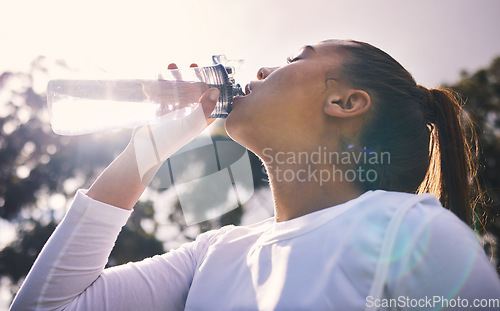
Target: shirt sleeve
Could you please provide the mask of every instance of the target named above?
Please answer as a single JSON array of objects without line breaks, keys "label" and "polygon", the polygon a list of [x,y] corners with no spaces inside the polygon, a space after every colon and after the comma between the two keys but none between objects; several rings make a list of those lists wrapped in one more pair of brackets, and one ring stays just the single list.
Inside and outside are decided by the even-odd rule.
[{"label": "shirt sleeve", "polygon": [[146,259],[140,262],[104,269],[117,237],[132,212],[93,200],[85,195],[84,191],[79,190],[69,211],[47,242],[33,266],[11,306],[11,310],[156,310],[160,306],[169,310],[182,309],[190,286],[198,255],[196,249],[202,241],[207,241],[209,234],[201,235],[196,241],[186,244],[174,251]]},{"label": "shirt sleeve", "polygon": [[405,303],[420,303],[419,307],[426,310],[444,310],[456,308],[459,304],[469,310],[481,309],[480,303],[485,303],[490,299],[500,299],[500,281],[492,263],[487,258],[474,232],[451,212],[441,207],[429,213],[417,207],[410,212],[406,222],[401,226],[397,243],[392,256],[395,263],[387,288],[390,293],[390,297],[398,300],[400,306]]}]

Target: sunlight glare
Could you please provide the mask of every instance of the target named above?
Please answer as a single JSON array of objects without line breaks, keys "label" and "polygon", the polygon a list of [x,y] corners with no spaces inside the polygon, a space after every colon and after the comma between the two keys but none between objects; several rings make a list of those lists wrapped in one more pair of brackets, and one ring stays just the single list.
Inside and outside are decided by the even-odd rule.
[{"label": "sunlight glare", "polygon": [[56,100],[52,103],[51,112],[51,125],[56,134],[71,135],[89,133],[102,130],[119,127],[130,127],[139,125],[140,120],[148,120],[156,117],[157,105],[152,103],[144,102],[132,102],[83,99],[69,96],[65,96],[60,100]]}]

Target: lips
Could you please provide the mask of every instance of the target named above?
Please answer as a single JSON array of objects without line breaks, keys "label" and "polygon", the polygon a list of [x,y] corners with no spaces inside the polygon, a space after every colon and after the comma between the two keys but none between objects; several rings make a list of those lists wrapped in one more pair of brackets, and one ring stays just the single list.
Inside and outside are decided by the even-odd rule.
[{"label": "lips", "polygon": [[237,96],[236,95],[233,99],[233,103],[235,103],[240,100],[238,99],[244,98],[249,95],[252,91],[252,89],[251,82],[245,86],[244,90],[244,94]]},{"label": "lips", "polygon": [[246,85],[245,88],[245,95],[249,95],[251,92],[251,85],[250,83]]}]

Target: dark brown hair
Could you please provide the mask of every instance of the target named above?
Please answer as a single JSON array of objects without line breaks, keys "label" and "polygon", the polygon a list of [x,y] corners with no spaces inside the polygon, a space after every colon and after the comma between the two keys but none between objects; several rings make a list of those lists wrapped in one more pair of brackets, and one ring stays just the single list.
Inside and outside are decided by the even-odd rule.
[{"label": "dark brown hair", "polygon": [[[347,59],[341,70],[347,80],[355,86],[368,92],[372,98],[371,112],[359,136],[359,145],[373,152],[388,152],[390,156],[390,163],[364,164],[364,171],[373,170],[377,171],[377,179],[372,182],[365,181],[359,185],[366,190],[378,189],[416,193],[430,192],[436,195],[444,207],[449,209],[469,225],[481,220],[474,212],[474,199],[476,180],[477,141],[474,136],[467,117],[463,112],[459,98],[451,91],[441,88],[428,89],[417,84],[409,72],[388,54],[369,44],[356,41],[349,41],[340,47],[347,52]],[[468,126],[468,130],[463,129]]]}]

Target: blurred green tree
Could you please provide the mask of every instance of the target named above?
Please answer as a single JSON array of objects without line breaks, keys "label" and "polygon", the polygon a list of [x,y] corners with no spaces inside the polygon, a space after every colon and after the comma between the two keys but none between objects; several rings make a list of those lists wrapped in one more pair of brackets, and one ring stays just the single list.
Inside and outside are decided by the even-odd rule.
[{"label": "blurred green tree", "polygon": [[459,93],[464,99],[466,103],[465,107],[474,123],[481,147],[482,154],[481,159],[481,174],[490,196],[494,203],[498,206],[500,198],[500,57],[494,59],[488,68],[479,70],[473,74],[468,74],[465,70],[461,74],[461,79],[455,84],[448,87]]},{"label": "blurred green tree", "polygon": [[[0,250],[0,278],[8,278],[12,294],[16,292],[44,244],[64,214],[67,204],[78,188],[87,188],[102,170],[121,152],[128,142],[130,131],[112,132],[105,135],[100,134],[68,137],[55,135],[50,128],[45,96],[45,87],[55,67],[66,72],[71,70],[63,62],[51,63],[45,58],[41,57],[32,62],[29,73],[13,72],[2,73],[0,80],[0,217],[10,222],[16,230],[16,238]],[[136,212],[123,230],[109,261],[110,265],[119,264],[164,252],[163,243],[156,239],[154,230],[145,230],[141,224],[146,220],[154,224],[154,212],[151,202],[139,202],[135,208]]]},{"label": "blurred green tree", "polygon": [[[500,241],[500,220],[499,216],[500,204],[500,57],[496,57],[491,63],[488,68],[481,69],[472,74],[462,71],[460,80],[456,83],[452,85],[444,85],[455,91],[462,96],[465,103],[465,108],[473,122],[480,144],[479,173],[480,185],[486,196],[486,204],[483,206],[479,206],[479,210],[485,212],[490,218],[486,224],[487,231],[493,235],[497,241]],[[496,254],[492,254],[497,262],[497,271],[500,276],[500,247],[496,247]],[[487,252],[495,252],[494,243],[488,243],[488,234],[486,238],[485,248]]]}]

